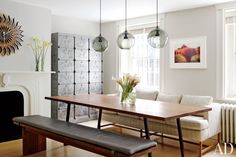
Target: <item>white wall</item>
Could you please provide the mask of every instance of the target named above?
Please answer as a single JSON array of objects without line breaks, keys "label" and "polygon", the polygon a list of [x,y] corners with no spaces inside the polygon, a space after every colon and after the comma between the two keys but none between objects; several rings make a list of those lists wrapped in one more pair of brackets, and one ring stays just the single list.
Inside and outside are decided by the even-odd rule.
[{"label": "white wall", "polygon": [[[167,93],[186,94],[207,95],[216,96],[216,35],[216,10],[214,6],[207,7],[187,10],[169,13],[165,14],[164,27],[168,34],[170,39],[175,38],[180,38],[200,36],[207,36],[207,69],[204,70],[200,69],[191,69],[187,70],[183,69],[179,70],[169,68],[169,45],[164,49],[163,54],[164,61],[163,62],[164,67],[163,72],[163,84],[162,90]],[[117,35],[115,32],[118,25],[115,21],[111,23],[106,23],[102,25],[103,30],[103,34],[108,40],[110,42],[110,46],[108,50],[104,55],[105,64],[104,77],[104,92],[106,93],[115,92],[115,85],[111,82],[111,77],[117,75],[118,70],[114,67],[118,65],[118,52],[116,43],[116,39]]]},{"label": "white wall", "polygon": [[104,85],[103,87],[104,93],[115,93],[116,91],[116,84],[112,81],[112,77],[118,77],[118,66],[119,68],[118,58],[119,56],[118,49],[116,41],[118,34],[118,27],[116,22],[109,22],[111,23],[106,23],[102,25],[102,34],[109,42],[109,46],[107,51],[103,53],[104,61],[104,81]]},{"label": "white wall", "polygon": [[[3,71],[35,71],[35,62],[32,50],[26,45],[31,42],[31,37],[37,37],[46,41],[51,41],[51,11],[47,9],[42,8],[23,4],[9,1],[10,0],[1,0],[0,7],[1,13],[12,16],[10,17],[15,19],[22,27],[24,38],[23,37],[24,42],[20,48],[16,53],[9,56],[0,56],[0,74],[2,70]],[[34,87],[28,86],[33,89],[33,93],[30,89],[26,92],[31,92],[29,96],[30,101],[34,102],[35,108],[40,109],[35,112],[36,113],[49,116],[50,112],[51,102],[44,99],[45,96],[50,96],[51,92],[51,75],[44,73],[42,81],[41,78],[40,73],[31,73],[25,72],[27,73],[22,72],[22,75],[15,73],[19,75],[15,75],[13,74],[14,78],[10,78],[9,82],[14,84],[10,84],[10,88],[14,90],[18,90],[17,86],[23,89],[26,87],[21,82],[23,75],[28,77],[30,79],[37,76],[37,79],[33,79],[33,81],[26,82],[26,84],[35,83],[36,87],[39,85],[43,89],[42,93],[38,93],[38,95],[34,95],[34,91],[35,91]],[[47,54],[45,62],[45,71],[51,71],[51,58],[50,49],[49,47]],[[3,90],[7,90],[3,87],[0,87],[2,91]],[[6,73],[6,76],[9,76],[11,74]],[[16,80],[15,83],[11,81]]]},{"label": "white wall", "polygon": [[[24,40],[23,44],[20,48],[20,50],[16,51],[16,53],[9,56],[0,56],[0,70],[21,70],[25,71],[34,70],[34,58],[32,50],[27,46],[27,45],[32,37],[37,37],[47,41],[50,41],[51,37],[51,14],[50,10],[33,6],[23,4],[9,1],[10,0],[1,0],[0,9],[2,14],[3,13],[9,15],[17,21],[19,21],[19,25],[23,26],[22,27],[24,37],[23,40]],[[50,48],[46,57],[46,65],[45,70],[49,70],[51,69]]]},{"label": "white wall", "polygon": [[[9,56],[0,56],[0,71],[5,71],[9,70],[14,71],[30,71],[35,70],[35,66],[33,53],[31,49],[27,45],[30,41],[32,37],[37,37],[47,41],[51,41],[51,32],[58,32],[91,36],[97,36],[99,32],[99,23],[91,22],[74,18],[52,15],[50,10],[43,8],[15,2],[7,0],[1,0],[0,7],[1,13],[9,15],[17,21],[19,21],[19,23],[22,27],[24,37],[23,40],[24,40],[23,44],[20,48],[16,53]],[[50,54],[51,50],[49,49],[46,57],[45,66],[45,71],[51,71],[51,56]]]},{"label": "white wall", "polygon": [[216,30],[216,11],[215,7],[211,6],[212,7],[207,7],[176,12],[166,14],[165,19],[165,29],[168,33],[170,39],[177,38],[187,37],[202,36],[207,36],[207,69],[180,69],[178,70],[169,68],[169,45],[166,46],[164,57],[165,62],[164,87],[164,92],[170,93],[185,94],[210,95],[216,97],[216,69],[217,65],[216,60],[217,53],[216,48],[216,39],[217,35]]},{"label": "white wall", "polygon": [[97,36],[99,33],[99,23],[87,21],[79,19],[67,17],[60,16],[54,15],[52,17],[52,33],[59,32],[64,33],[75,34],[89,36]]}]

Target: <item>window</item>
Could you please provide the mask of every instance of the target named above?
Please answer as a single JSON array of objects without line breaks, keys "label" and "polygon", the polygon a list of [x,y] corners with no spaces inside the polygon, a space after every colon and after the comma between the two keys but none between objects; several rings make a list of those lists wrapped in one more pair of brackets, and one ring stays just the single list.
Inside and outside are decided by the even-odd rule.
[{"label": "window", "polygon": [[150,87],[158,89],[160,89],[160,53],[159,49],[155,49],[150,46],[147,42],[147,36],[150,31],[155,28],[152,24],[152,26],[148,25],[150,26],[145,26],[128,29],[134,35],[135,39],[135,45],[132,49],[127,51],[123,50],[121,51],[120,68],[120,74],[127,73],[136,74],[140,76],[141,80],[139,86],[146,87]]},{"label": "window", "polygon": [[230,9],[225,11],[225,53],[225,97],[228,98],[236,98],[236,10],[234,9],[235,10]]}]

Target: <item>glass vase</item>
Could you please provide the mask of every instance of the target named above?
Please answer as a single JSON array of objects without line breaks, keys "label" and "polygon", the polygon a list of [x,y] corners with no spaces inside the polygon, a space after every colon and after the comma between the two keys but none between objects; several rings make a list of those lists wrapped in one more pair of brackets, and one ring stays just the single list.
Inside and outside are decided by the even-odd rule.
[{"label": "glass vase", "polygon": [[41,58],[41,70],[43,73],[44,69],[45,57],[43,55]]},{"label": "glass vase", "polygon": [[136,95],[135,91],[129,92],[122,91],[121,96],[121,103],[124,104],[135,104],[136,100]]},{"label": "glass vase", "polygon": [[40,60],[39,59],[35,59],[35,71],[40,71]]}]

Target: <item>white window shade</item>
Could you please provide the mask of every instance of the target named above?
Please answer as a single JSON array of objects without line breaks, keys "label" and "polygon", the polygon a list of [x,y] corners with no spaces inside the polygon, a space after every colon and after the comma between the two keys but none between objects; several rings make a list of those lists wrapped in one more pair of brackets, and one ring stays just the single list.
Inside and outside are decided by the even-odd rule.
[{"label": "white window shade", "polygon": [[146,26],[144,27],[138,28],[130,30],[128,31],[130,32],[134,35],[135,39],[135,45],[131,50],[127,51],[122,51],[121,54],[121,61],[120,59],[121,71],[120,69],[121,74],[126,73],[137,74],[140,76],[141,80],[139,86],[148,87],[153,87],[157,89],[161,88],[160,87],[160,53],[159,49],[155,49],[150,46],[147,42],[147,36],[150,31],[156,27],[151,26],[151,27]]},{"label": "white window shade", "polygon": [[225,17],[225,94],[226,98],[236,98],[236,16],[229,16]]},{"label": "white window shade", "polygon": [[231,24],[236,23],[236,16],[230,16],[226,18],[225,19],[225,23],[227,24]]}]

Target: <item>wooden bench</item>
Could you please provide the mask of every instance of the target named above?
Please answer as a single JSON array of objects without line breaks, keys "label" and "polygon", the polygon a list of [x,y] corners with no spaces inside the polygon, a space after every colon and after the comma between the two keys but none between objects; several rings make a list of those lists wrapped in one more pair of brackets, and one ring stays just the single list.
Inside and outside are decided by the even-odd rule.
[{"label": "wooden bench", "polygon": [[76,147],[82,149],[98,154],[110,157],[137,157],[149,153],[156,148],[156,142],[149,140],[127,135],[122,135],[98,129],[80,125],[70,123],[36,115],[32,115],[34,116],[17,117],[13,119],[14,123],[22,127],[23,149],[23,155],[27,155],[35,153],[41,151],[46,150],[46,137],[50,138],[57,141],[61,142],[67,145],[71,145]]}]

